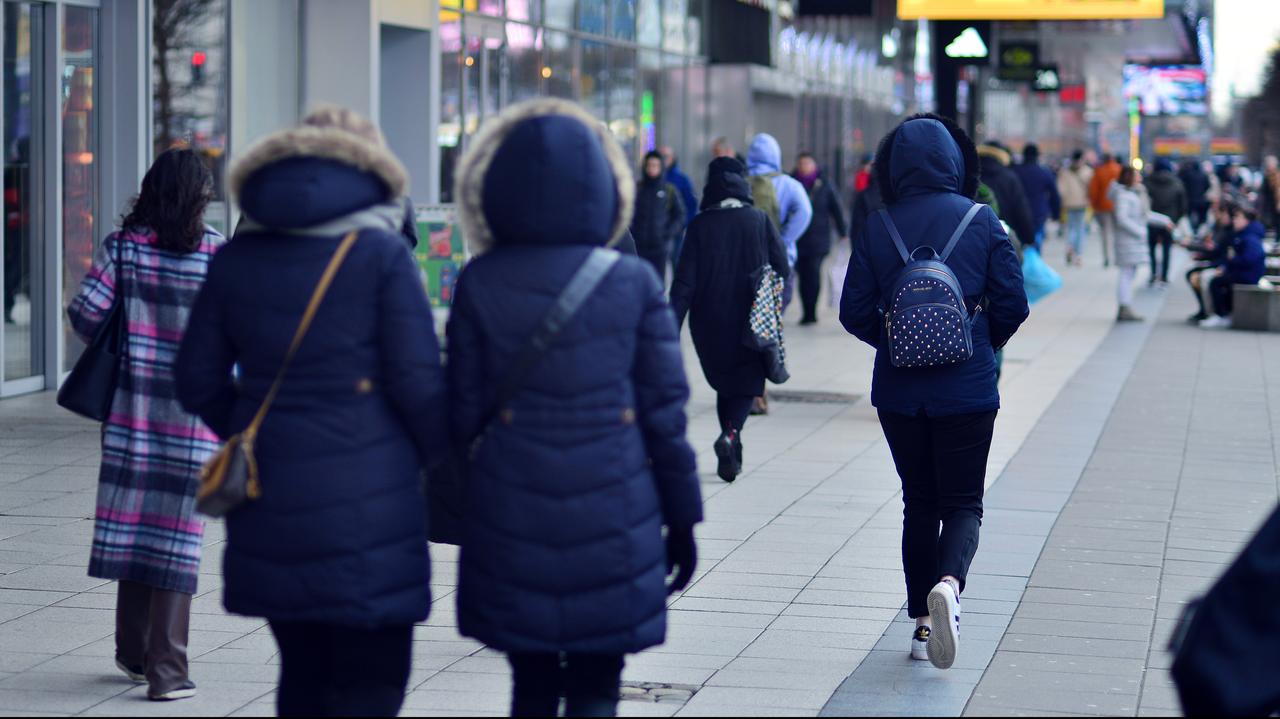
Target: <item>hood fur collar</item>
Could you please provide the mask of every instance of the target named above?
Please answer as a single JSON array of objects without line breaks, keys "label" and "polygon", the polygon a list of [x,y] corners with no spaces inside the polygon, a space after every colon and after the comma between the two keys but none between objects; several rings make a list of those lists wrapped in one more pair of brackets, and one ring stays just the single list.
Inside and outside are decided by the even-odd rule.
[{"label": "hood fur collar", "polygon": [[557,115],[577,119],[593,131],[599,139],[614,178],[618,197],[618,212],[611,231],[608,246],[615,246],[628,231],[634,207],[635,187],[627,158],[604,124],[574,102],[556,98],[540,98],[513,105],[484,125],[472,141],[468,150],[461,159],[455,177],[455,196],[459,205],[458,215],[464,236],[474,254],[481,254],[493,246],[494,237],[483,210],[483,192],[485,176],[497,152],[513,129],[522,122],[538,117]]},{"label": "hood fur collar", "polygon": [[980,157],[988,157],[996,159],[1002,166],[1010,166],[1012,159],[1010,153],[998,147],[986,144],[977,146],[977,155]]},{"label": "hood fur collar", "polygon": [[407,195],[409,190],[409,179],[407,171],[400,161],[385,147],[375,144],[344,130],[332,127],[303,126],[274,133],[253,144],[231,165],[228,182],[232,197],[238,201],[240,192],[250,176],[267,166],[285,159],[304,157],[312,157],[337,161],[375,175],[387,185],[393,200]]}]

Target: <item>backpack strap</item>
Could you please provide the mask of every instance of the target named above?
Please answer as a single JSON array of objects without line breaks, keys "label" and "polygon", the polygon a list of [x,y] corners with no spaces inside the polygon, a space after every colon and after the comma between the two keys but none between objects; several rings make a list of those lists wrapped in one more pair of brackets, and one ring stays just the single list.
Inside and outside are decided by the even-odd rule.
[{"label": "backpack strap", "polygon": [[985,206],[979,202],[971,206],[950,238],[939,258],[940,261],[945,263],[957,244],[960,238],[967,229],[976,215]]},{"label": "backpack strap", "polygon": [[893,242],[905,265],[911,263],[911,256],[906,247],[899,232],[886,209],[881,209],[876,212],[888,231]]}]

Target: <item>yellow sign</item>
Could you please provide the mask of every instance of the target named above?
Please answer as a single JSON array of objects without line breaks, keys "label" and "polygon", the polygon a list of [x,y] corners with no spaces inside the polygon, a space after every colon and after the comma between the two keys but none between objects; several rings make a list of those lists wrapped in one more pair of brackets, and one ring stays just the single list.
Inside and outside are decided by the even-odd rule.
[{"label": "yellow sign", "polygon": [[1165,15],[1164,0],[898,0],[898,18],[903,19],[959,20],[1072,20],[1161,18]]}]

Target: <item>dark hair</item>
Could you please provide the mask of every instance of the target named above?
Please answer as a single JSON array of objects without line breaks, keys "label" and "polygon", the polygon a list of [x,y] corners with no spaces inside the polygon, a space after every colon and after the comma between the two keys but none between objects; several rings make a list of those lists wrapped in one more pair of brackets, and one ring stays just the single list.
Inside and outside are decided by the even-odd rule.
[{"label": "dark hair", "polygon": [[1136,178],[1137,172],[1132,166],[1125,165],[1122,169],[1118,178],[1120,184],[1127,187],[1133,185]]},{"label": "dark hair", "polygon": [[1072,152],[1071,158],[1072,162],[1078,162],[1083,158],[1084,154],[1083,150],[1077,149]]},{"label": "dark hair", "polygon": [[801,151],[796,156],[797,162],[801,159],[806,158],[817,161],[813,153],[809,151]]},{"label": "dark hair", "polygon": [[1254,208],[1249,206],[1246,204],[1237,204],[1232,208],[1231,213],[1233,217],[1238,214],[1246,217],[1250,221],[1255,221],[1258,217],[1258,213]]},{"label": "dark hair", "polygon": [[136,230],[147,229],[155,233],[158,245],[161,249],[189,254],[199,248],[204,234],[204,212],[213,197],[211,172],[201,156],[192,149],[168,149],[160,154],[143,178],[140,192],[134,199],[130,210],[120,223],[122,228]]},{"label": "dark hair", "polygon": [[1111,153],[1103,153],[1100,159],[1101,163],[1108,163],[1114,159]]},{"label": "dark hair", "polygon": [[1024,146],[1023,153],[1024,163],[1035,163],[1039,156],[1039,151],[1038,146],[1034,143],[1028,143]]}]

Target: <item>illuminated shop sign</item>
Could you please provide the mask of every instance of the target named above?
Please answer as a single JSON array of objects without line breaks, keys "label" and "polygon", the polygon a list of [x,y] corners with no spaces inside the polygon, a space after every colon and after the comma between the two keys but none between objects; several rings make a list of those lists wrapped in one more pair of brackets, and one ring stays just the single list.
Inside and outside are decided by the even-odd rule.
[{"label": "illuminated shop sign", "polygon": [[902,19],[928,19],[932,20],[955,19],[1028,20],[1072,20],[1162,18],[1165,13],[1164,0],[1036,0],[1032,2],[1028,0],[898,0],[898,17]]}]

